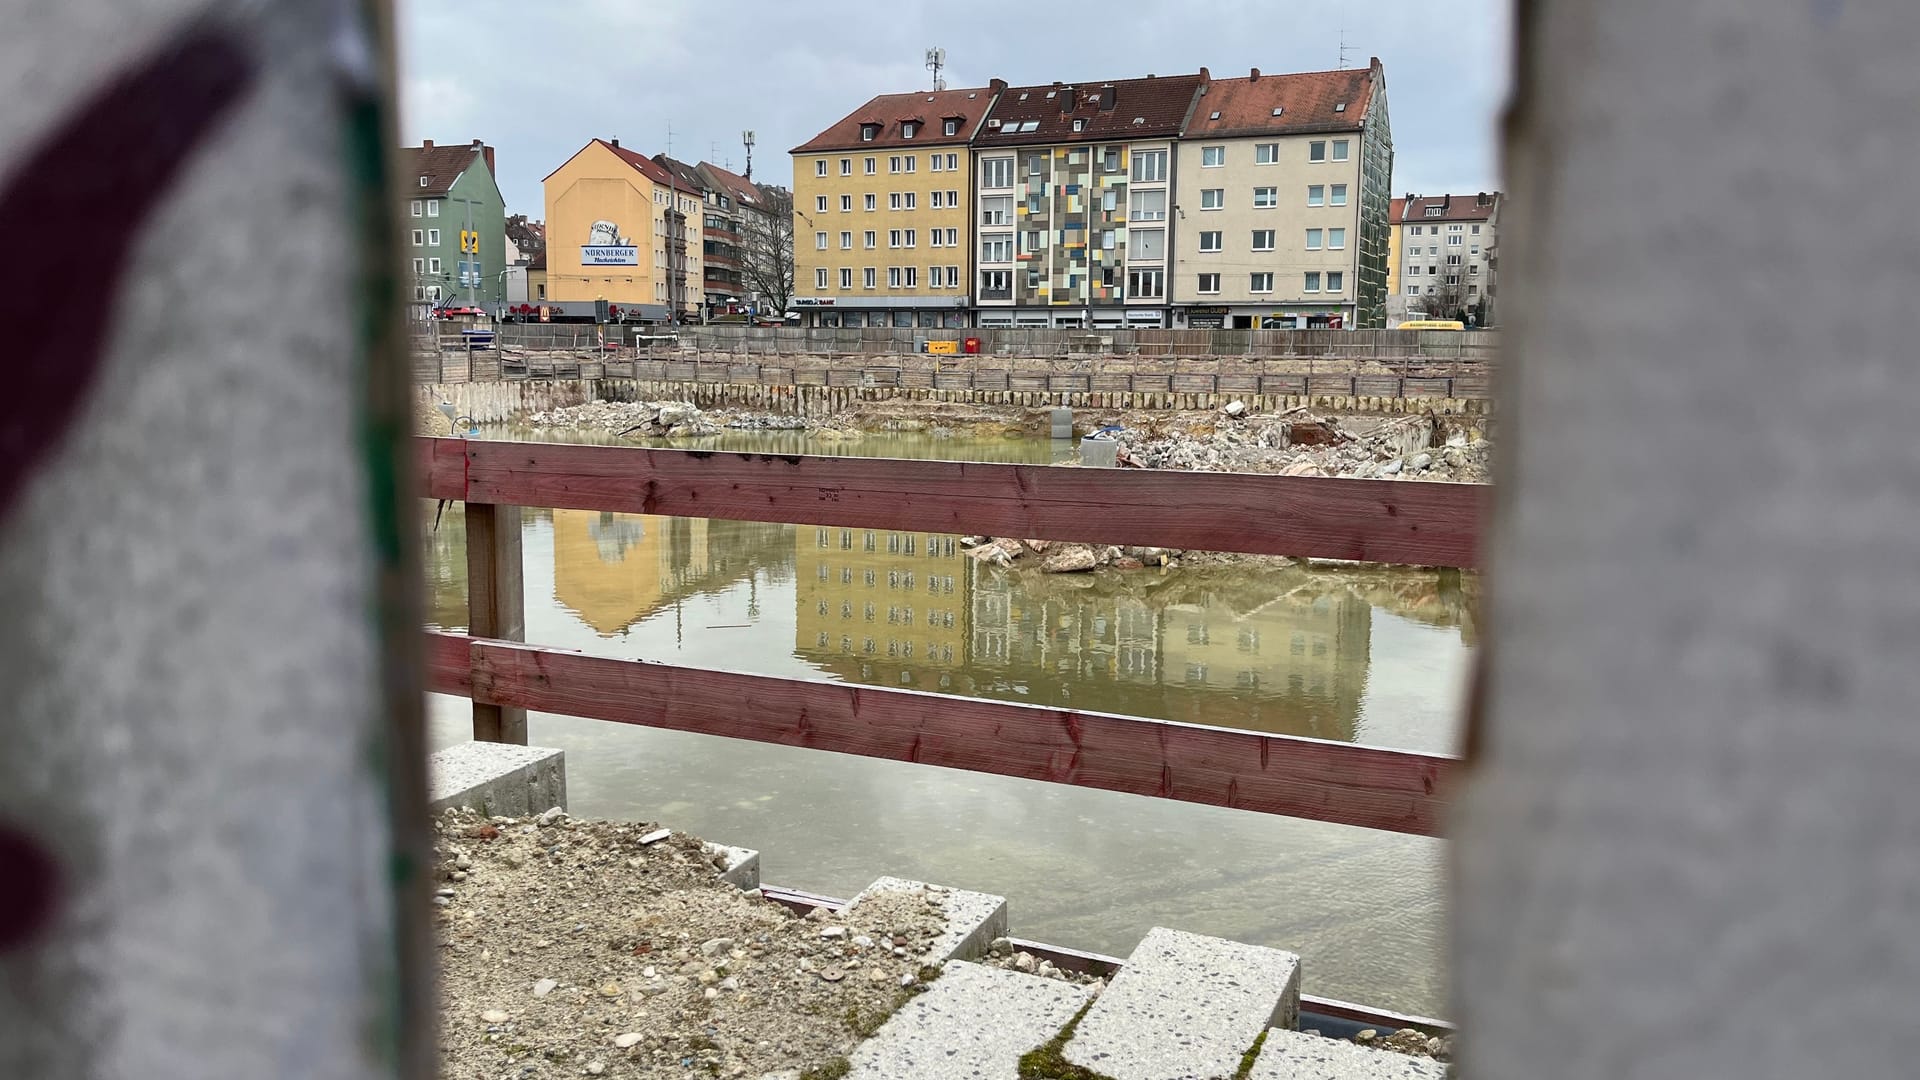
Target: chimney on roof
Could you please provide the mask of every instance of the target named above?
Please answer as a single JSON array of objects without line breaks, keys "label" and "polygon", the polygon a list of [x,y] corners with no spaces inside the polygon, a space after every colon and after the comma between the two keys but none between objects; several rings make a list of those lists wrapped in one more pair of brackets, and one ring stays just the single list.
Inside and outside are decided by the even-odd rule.
[{"label": "chimney on roof", "polygon": [[482,156],[490,173],[495,172],[494,148],[487,145],[480,139],[473,139],[471,145],[471,149]]},{"label": "chimney on roof", "polygon": [[1005,91],[1008,85],[1005,80],[998,78],[994,78],[990,80],[990,89],[997,93]]},{"label": "chimney on roof", "polygon": [[1250,70],[1249,82],[1257,82],[1261,76],[1261,70],[1257,67],[1252,67]]},{"label": "chimney on roof", "polygon": [[434,146],[434,142],[429,139],[427,140],[423,140],[421,148],[431,150]]},{"label": "chimney on roof", "polygon": [[1111,84],[1106,84],[1101,91],[1099,101],[1099,111],[1111,113],[1114,109],[1117,101],[1117,87]]},{"label": "chimney on roof", "polygon": [[1209,70],[1206,66],[1202,66],[1199,71],[1199,77],[1203,84],[1209,82],[1211,77]]},{"label": "chimney on roof", "polygon": [[609,145],[617,150],[620,146],[620,142],[618,138],[609,139]]},{"label": "chimney on roof", "polygon": [[1065,87],[1058,96],[1062,113],[1071,113],[1075,109],[1076,94],[1073,87]]},{"label": "chimney on roof", "polygon": [[1484,206],[1490,205],[1492,199],[1488,192],[1479,192],[1477,199],[1477,205]]}]

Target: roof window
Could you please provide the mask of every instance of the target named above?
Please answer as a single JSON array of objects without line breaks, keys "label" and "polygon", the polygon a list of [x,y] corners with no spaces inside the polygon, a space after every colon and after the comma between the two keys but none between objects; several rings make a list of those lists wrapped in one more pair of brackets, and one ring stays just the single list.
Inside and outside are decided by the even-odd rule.
[{"label": "roof window", "polygon": [[1341,102],[1334,107],[1334,112],[1339,113],[1343,113],[1347,107],[1347,103]]},{"label": "roof window", "polygon": [[1275,117],[1283,116],[1284,106],[1276,106],[1271,111],[1271,115]]},{"label": "roof window", "polygon": [[1221,114],[1219,111],[1214,111],[1210,113],[1209,119],[1213,121],[1219,121]]}]

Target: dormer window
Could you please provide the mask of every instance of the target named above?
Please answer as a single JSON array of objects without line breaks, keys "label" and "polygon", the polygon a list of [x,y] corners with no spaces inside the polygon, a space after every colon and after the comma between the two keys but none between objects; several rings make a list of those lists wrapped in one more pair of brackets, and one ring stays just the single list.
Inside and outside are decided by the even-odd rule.
[{"label": "dormer window", "polygon": [[1084,130],[1085,124],[1085,120],[1076,118],[1072,122],[1072,131],[1079,132]]},{"label": "dormer window", "polygon": [[960,121],[957,119],[949,118],[944,121],[943,130],[944,135],[949,136],[957,135]]},{"label": "dormer window", "polygon": [[917,121],[902,121],[902,138],[910,139],[915,136],[918,126]]},{"label": "dormer window", "polygon": [[866,123],[861,125],[861,135],[862,141],[872,141],[877,137],[880,125],[871,123]]},{"label": "dormer window", "polygon": [[419,187],[424,188],[429,187],[429,177],[425,175],[421,175],[418,179]]}]

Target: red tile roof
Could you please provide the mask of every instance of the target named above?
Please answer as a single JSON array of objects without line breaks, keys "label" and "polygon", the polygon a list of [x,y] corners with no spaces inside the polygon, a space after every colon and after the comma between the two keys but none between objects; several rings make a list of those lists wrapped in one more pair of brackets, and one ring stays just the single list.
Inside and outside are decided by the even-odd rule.
[{"label": "red tile roof", "polygon": [[707,162],[701,162],[698,168],[710,181],[728,194],[736,204],[751,209],[762,209],[765,199],[757,184],[737,174]]},{"label": "red tile roof", "polygon": [[680,189],[695,192],[705,192],[709,186],[707,182],[693,166],[669,157],[663,154],[653,156],[653,162],[671,174]]},{"label": "red tile roof", "polygon": [[658,184],[669,185],[672,181],[670,174],[660,166],[644,155],[605,140],[595,139],[594,142],[600,143],[615,155]]},{"label": "red tile roof", "polygon": [[1184,131],[1187,138],[1263,134],[1291,134],[1359,130],[1371,99],[1373,68],[1282,74],[1260,74],[1257,69],[1247,77],[1215,79],[1206,86]]},{"label": "red tile roof", "polygon": [[1390,201],[1389,224],[1395,224],[1400,223],[1403,209],[1406,200],[1403,198],[1392,198]]},{"label": "red tile roof", "polygon": [[[1001,91],[973,144],[977,146],[1012,146],[1069,142],[1126,140],[1177,135],[1201,84],[1208,78],[1204,68],[1199,74],[1007,88]],[[1073,130],[1077,120],[1081,130]]]},{"label": "red tile roof", "polygon": [[[1412,224],[1437,221],[1453,222],[1486,221],[1494,217],[1501,195],[1497,192],[1470,195],[1410,196],[1394,200],[1390,220],[1392,224]],[[1437,207],[1442,212],[1429,216],[1427,211],[1431,207]],[[1480,202],[1482,195],[1487,200]]]},{"label": "red tile roof", "polygon": [[[956,145],[966,143],[993,99],[993,88],[969,88],[879,95],[789,153],[803,153],[862,148],[931,145]],[[901,136],[901,121],[918,120],[922,126],[911,140]],[[957,118],[961,121],[956,136],[944,135],[943,119]],[[861,139],[864,124],[877,124],[879,129],[874,140]]]},{"label": "red tile roof", "polygon": [[[486,157],[490,163],[492,149],[482,144],[436,145],[429,141],[418,147],[402,147],[398,150],[396,172],[405,191],[412,197],[440,197],[446,195],[455,181],[473,164],[476,156]],[[419,180],[423,175],[428,181],[423,187]]]}]

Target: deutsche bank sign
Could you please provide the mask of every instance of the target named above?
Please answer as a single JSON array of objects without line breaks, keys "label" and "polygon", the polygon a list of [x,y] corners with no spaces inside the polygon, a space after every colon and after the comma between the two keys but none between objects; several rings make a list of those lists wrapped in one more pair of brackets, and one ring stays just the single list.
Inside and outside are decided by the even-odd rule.
[{"label": "deutsche bank sign", "polygon": [[633,266],[638,264],[638,246],[608,245],[582,245],[581,250],[581,261],[583,266]]}]

